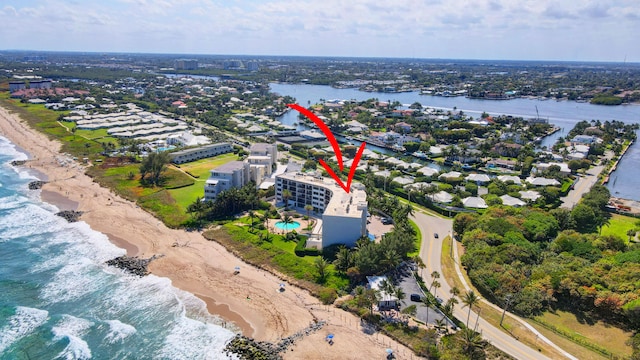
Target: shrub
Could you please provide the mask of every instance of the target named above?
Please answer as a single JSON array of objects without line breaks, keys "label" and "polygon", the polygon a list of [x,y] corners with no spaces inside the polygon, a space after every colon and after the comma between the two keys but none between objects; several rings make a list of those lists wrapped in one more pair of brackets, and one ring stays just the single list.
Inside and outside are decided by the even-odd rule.
[{"label": "shrub", "polygon": [[319,291],[318,296],[322,303],[326,305],[328,304],[332,304],[337,298],[337,293],[335,289],[333,288],[323,288],[323,289]]}]

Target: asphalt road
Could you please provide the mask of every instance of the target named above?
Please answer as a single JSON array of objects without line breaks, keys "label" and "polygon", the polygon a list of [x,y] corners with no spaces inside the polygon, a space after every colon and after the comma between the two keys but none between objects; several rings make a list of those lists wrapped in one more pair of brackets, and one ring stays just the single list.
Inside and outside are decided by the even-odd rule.
[{"label": "asphalt road", "polygon": [[580,200],[584,194],[588,192],[591,188],[598,180],[598,176],[603,169],[603,166],[595,166],[588,170],[585,175],[580,176],[575,184],[573,189],[569,191],[566,197],[561,198],[562,203],[561,207],[563,208],[572,209]]},{"label": "asphalt road", "polygon": [[[422,243],[420,253],[422,259],[426,266],[423,270],[423,277],[428,285],[431,283],[430,275],[433,271],[437,271],[442,274],[441,260],[442,244],[443,239],[452,233],[452,220],[435,217],[427,215],[416,210],[412,220],[416,222],[421,231],[422,237]],[[477,331],[481,332],[484,338],[491,342],[496,347],[517,359],[521,360],[534,359],[550,359],[521,343],[479,317]],[[446,301],[450,296],[450,291],[451,287],[442,276],[438,281],[442,284],[438,290],[436,295]],[[468,308],[462,308],[462,304],[457,304],[454,309],[454,316],[459,319],[466,322],[468,310]],[[478,315],[472,310],[469,325],[474,327]],[[439,233],[439,239],[434,239],[434,233]]]}]

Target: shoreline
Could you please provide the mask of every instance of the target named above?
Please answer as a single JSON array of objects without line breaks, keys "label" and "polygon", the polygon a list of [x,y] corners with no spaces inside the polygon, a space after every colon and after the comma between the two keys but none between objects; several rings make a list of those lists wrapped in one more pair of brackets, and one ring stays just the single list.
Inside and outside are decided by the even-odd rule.
[{"label": "shoreline", "polygon": [[[380,333],[366,333],[359,326],[359,318],[343,310],[328,306],[320,306],[319,301],[306,291],[290,285],[285,292],[278,292],[279,284],[284,281],[274,274],[247,264],[217,243],[205,239],[200,233],[167,228],[162,222],[132,202],[118,196],[109,189],[101,187],[85,174],[85,167],[60,152],[60,143],[48,139],[44,134],[32,129],[17,115],[0,106],[0,133],[30,157],[23,168],[32,169],[45,176],[48,182],[41,189],[41,199],[58,207],[69,206],[83,212],[80,221],[84,221],[94,230],[105,234],[112,243],[135,256],[146,257],[163,255],[149,264],[149,273],[172,280],[172,286],[191,293],[203,300],[209,313],[221,318],[220,325],[225,327],[229,323],[242,330],[243,334],[261,341],[276,342],[305,328],[316,319],[326,321],[328,325],[315,334],[298,340],[291,352],[283,353],[284,359],[343,359],[378,358],[386,354],[385,349],[391,346],[405,352],[406,358],[410,357],[411,351]],[[330,332],[334,333],[338,341],[330,348],[321,338]],[[233,275],[235,266],[241,266],[240,274]]]}]

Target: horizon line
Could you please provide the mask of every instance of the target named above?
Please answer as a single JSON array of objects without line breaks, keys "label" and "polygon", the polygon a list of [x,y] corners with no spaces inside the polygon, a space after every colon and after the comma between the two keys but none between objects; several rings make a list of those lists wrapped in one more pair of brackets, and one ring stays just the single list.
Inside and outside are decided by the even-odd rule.
[{"label": "horizon line", "polygon": [[626,56],[623,61],[601,60],[566,60],[534,59],[491,59],[469,58],[453,58],[435,57],[431,58],[421,57],[408,57],[390,56],[386,57],[380,56],[360,56],[338,55],[286,55],[264,54],[220,54],[198,53],[182,53],[160,52],[138,52],[116,51],[97,51],[93,50],[89,51],[77,50],[46,50],[24,49],[0,49],[0,53],[7,52],[63,53],[78,54],[97,54],[140,55],[165,55],[172,56],[221,57],[251,57],[274,58],[280,57],[289,58],[316,58],[339,59],[378,59],[382,60],[386,59],[403,60],[442,61],[466,61],[481,62],[486,61],[509,62],[533,62],[556,63],[584,63],[615,64],[628,65],[626,64],[640,65],[640,62],[627,61]]}]

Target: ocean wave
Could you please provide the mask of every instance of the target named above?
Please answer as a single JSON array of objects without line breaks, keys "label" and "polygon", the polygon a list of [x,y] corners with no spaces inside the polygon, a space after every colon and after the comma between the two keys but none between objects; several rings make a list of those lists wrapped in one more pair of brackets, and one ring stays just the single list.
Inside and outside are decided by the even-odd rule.
[{"label": "ocean wave", "polygon": [[0,135],[0,154],[7,156],[11,158],[11,160],[28,160],[28,156],[25,152],[18,151],[17,147],[6,138]]},{"label": "ocean wave", "polygon": [[51,330],[54,335],[53,341],[68,340],[68,344],[62,352],[55,357],[55,358],[72,360],[75,359],[90,359],[92,356],[88,343],[82,339],[82,338],[94,324],[94,323],[88,320],[64,314],[62,318]]},{"label": "ocean wave", "polygon": [[44,287],[41,292],[41,298],[51,303],[57,303],[75,300],[85,295],[96,292],[108,284],[108,279],[96,272],[96,265],[91,259],[83,258],[78,258],[67,264],[58,270]]},{"label": "ocean wave", "polygon": [[106,340],[110,343],[114,343],[122,340],[133,334],[135,334],[137,330],[133,326],[124,323],[118,320],[106,320],[105,322],[110,326],[110,332],[105,336],[105,340]]},{"label": "ocean wave", "polygon": [[182,317],[176,322],[165,339],[162,347],[156,355],[156,357],[166,359],[231,359],[223,351],[226,344],[233,336],[233,333],[210,324],[206,324],[186,317]]},{"label": "ocean wave", "polygon": [[49,314],[47,311],[39,309],[19,306],[16,309],[15,314],[8,319],[7,323],[0,331],[0,354],[15,342],[23,338],[34,331],[37,328],[46,322]]}]

